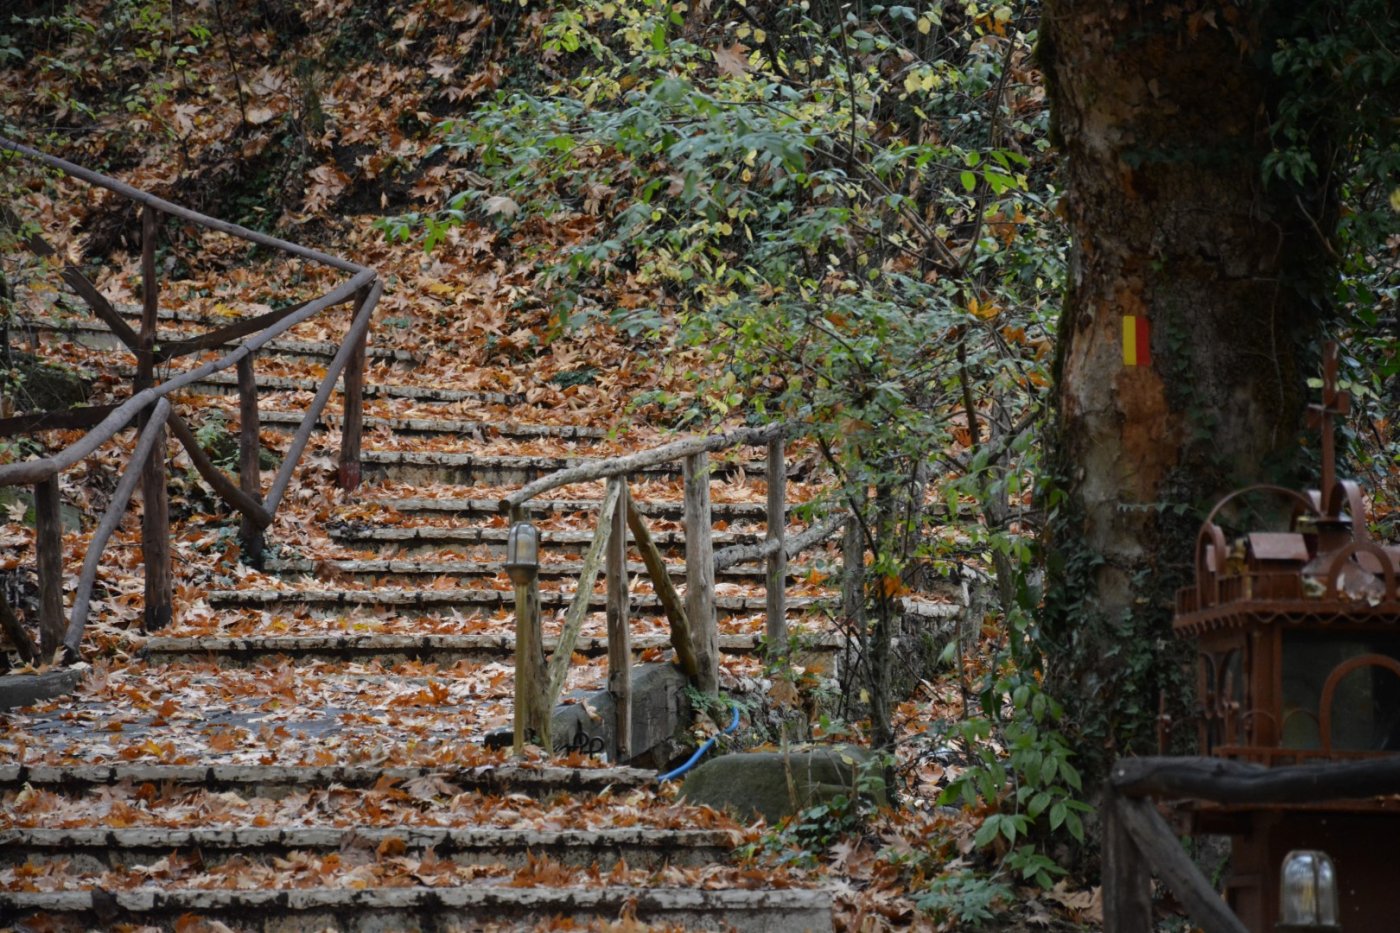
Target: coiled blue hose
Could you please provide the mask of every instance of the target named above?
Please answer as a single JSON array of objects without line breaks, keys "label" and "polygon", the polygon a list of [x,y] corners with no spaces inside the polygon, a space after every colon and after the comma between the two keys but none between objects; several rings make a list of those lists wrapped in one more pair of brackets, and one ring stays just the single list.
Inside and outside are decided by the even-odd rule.
[{"label": "coiled blue hose", "polygon": [[[658,783],[668,781],[685,774],[717,743],[718,734],[706,740],[692,755],[686,762],[671,771],[658,775],[657,779]],[[733,707],[733,716],[730,725],[721,734],[728,735],[732,734],[737,730],[740,719],[740,705],[736,702],[729,700]]]}]

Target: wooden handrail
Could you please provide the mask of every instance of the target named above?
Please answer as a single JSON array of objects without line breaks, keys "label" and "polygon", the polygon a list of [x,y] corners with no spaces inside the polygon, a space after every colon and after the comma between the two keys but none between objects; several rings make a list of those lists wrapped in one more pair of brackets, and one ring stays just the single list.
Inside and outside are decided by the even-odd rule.
[{"label": "wooden handrail", "polygon": [[634,454],[602,460],[557,471],[528,484],[499,502],[500,511],[506,514],[543,493],[567,485],[625,475],[649,467],[671,462],[701,453],[710,453],[740,445],[765,443],[785,432],[786,426],[781,423],[758,428],[743,428],[719,434],[685,439]]},{"label": "wooden handrail", "polygon": [[1400,754],[1351,762],[1331,762],[1272,767],[1212,757],[1165,756],[1120,759],[1111,767],[1101,809],[1103,825],[1105,933],[1131,933],[1152,927],[1150,876],[1154,868],[1196,924],[1206,933],[1245,933],[1245,928],[1182,849],[1175,833],[1160,816],[1150,798],[1195,799],[1221,804],[1301,804],[1340,800],[1361,800],[1400,793],[1400,758]]},{"label": "wooden handrail", "polygon": [[214,372],[229,368],[297,324],[330,307],[348,300],[363,286],[377,280],[374,270],[365,270],[327,294],[307,305],[300,311],[261,333],[221,358],[175,376],[163,383],[137,393],[120,405],[99,424],[77,441],[52,456],[0,466],[0,486],[31,483],[50,478],[83,460],[130,423],[140,411],[154,405],[155,401],[176,392]]},{"label": "wooden handrail", "polygon": [[[0,150],[26,157],[142,205],[142,324],[137,333],[79,269],[67,263],[60,275],[138,358],[135,392],[126,401],[68,419],[89,428],[77,441],[46,457],[0,466],[0,486],[33,484],[36,500],[36,548],[40,582],[39,628],[44,656],[53,656],[60,635],[67,660],[76,661],[102,549],[115,530],[138,482],[144,485],[142,548],[146,566],[146,627],[159,627],[170,619],[170,589],[165,467],[166,428],[172,429],[215,494],[244,515],[243,541],[254,553],[261,545],[261,529],[270,524],[313,431],[343,371],[346,414],[342,426],[340,480],[349,489],[358,483],[365,344],[372,315],[383,286],[372,268],[192,211],[85,168],[0,136]],[[320,297],[161,346],[155,330],[159,295],[154,246],[160,215],[166,215],[351,274],[350,278]],[[252,362],[255,352],[292,328],[327,309],[354,299],[351,323],[286,454],[265,500],[260,495],[256,466],[258,417]],[[134,455],[89,545],[68,626],[62,627],[62,533],[58,518],[57,476],[87,457],[135,421],[142,427]],[[235,484],[203,454],[188,427],[171,409],[171,396],[210,374],[232,367],[238,370],[241,418],[239,483]],[[219,358],[156,384],[154,366],[175,357],[222,346],[243,337],[243,342]],[[30,249],[42,257],[59,254],[38,234],[28,237]]]},{"label": "wooden handrail", "polygon": [[11,150],[94,185],[113,192],[132,201],[151,207],[162,213],[181,218],[197,225],[347,272],[367,271],[367,267],[312,249],[197,212],[165,200],[73,163],[0,136],[0,150]]}]

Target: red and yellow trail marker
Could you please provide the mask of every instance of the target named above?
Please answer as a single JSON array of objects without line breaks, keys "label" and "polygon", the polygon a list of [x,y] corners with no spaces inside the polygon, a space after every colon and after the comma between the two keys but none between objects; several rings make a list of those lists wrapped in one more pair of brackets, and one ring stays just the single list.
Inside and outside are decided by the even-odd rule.
[{"label": "red and yellow trail marker", "polygon": [[1125,366],[1151,366],[1149,333],[1149,322],[1145,317],[1128,315],[1122,318],[1123,362]]}]

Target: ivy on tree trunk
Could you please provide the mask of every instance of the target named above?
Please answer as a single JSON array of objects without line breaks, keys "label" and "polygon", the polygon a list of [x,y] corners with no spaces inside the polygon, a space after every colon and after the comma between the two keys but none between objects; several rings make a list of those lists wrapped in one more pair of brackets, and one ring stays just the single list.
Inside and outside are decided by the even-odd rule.
[{"label": "ivy on tree trunk", "polygon": [[[1264,181],[1261,173],[1278,86],[1268,63],[1277,9],[1258,3],[1122,3],[1115,0],[1048,0],[1038,49],[1050,96],[1053,138],[1066,158],[1066,212],[1073,233],[1068,290],[1059,329],[1052,459],[1063,498],[1052,504],[1045,626],[1051,689],[1064,699],[1090,774],[1096,774],[1112,755],[1153,750],[1160,702],[1179,715],[1188,697],[1182,651],[1169,632],[1174,591],[1189,580],[1194,537],[1204,511],[1221,494],[1240,485],[1272,479],[1290,481],[1310,364],[1307,350],[1327,313],[1325,295],[1330,266],[1320,234],[1336,221],[1322,189]],[[1194,730],[1180,729],[1177,742],[1193,741]]]}]

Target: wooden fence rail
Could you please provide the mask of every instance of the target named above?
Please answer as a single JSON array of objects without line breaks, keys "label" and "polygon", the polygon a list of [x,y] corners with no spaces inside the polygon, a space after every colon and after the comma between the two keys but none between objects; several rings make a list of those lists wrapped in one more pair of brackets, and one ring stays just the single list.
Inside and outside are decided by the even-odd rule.
[{"label": "wooden fence rail", "polygon": [[[771,660],[784,656],[787,642],[785,592],[787,559],[833,535],[844,523],[844,516],[831,516],[793,537],[786,530],[784,425],[774,425],[679,441],[646,451],[565,469],[538,479],[499,502],[515,523],[526,519],[531,498],[571,483],[607,480],[596,532],[583,561],[574,598],[567,610],[554,656],[544,661],[537,594],[533,584],[516,584],[517,631],[515,747],[518,754],[529,739],[551,749],[550,714],[563,688],[571,656],[600,571],[605,574],[608,642],[608,685],[615,702],[613,760],[632,757],[631,643],[626,555],[629,530],[669,625],[678,666],[701,692],[718,692],[718,630],[715,597],[716,571],[748,559],[766,561],[766,640]],[[768,520],[764,543],[714,553],[708,454],[738,446],[760,444],[767,446]],[[628,476],[636,470],[680,460],[683,467],[686,594],[683,599],[676,590],[663,557],[628,490]]]},{"label": "wooden fence rail", "polygon": [[[90,279],[72,264],[64,264],[59,275],[137,360],[132,396],[119,404],[65,412],[37,413],[0,422],[0,434],[9,435],[68,427],[88,429],[78,440],[47,456],[0,466],[0,486],[33,485],[36,509],[36,559],[39,581],[40,657],[49,661],[61,647],[67,660],[77,660],[103,548],[114,532],[138,482],[142,487],[142,548],[146,579],[145,628],[159,628],[170,620],[173,588],[165,469],[167,428],[187,453],[196,470],[226,504],[243,516],[240,534],[246,554],[259,556],[263,532],[272,522],[313,430],[343,374],[344,409],[339,466],[340,485],[352,489],[359,483],[365,348],[370,321],[383,287],[373,269],[195,212],[66,161],[0,136],[0,154],[37,162],[141,205],[141,325],[133,329]],[[182,340],[162,342],[158,331],[159,285],[155,259],[160,221],[165,215],[347,273],[352,276],[322,296]],[[259,424],[255,356],[266,344],[303,322],[345,302],[354,302],[350,325],[264,497],[259,474]],[[110,505],[89,542],[67,626],[63,622],[62,531],[59,516],[59,476],[134,424],[140,432],[136,448]],[[238,482],[229,478],[205,455],[188,424],[170,407],[175,393],[219,370],[237,371],[240,417]],[[156,365],[237,342],[231,352],[158,383]],[[59,254],[40,235],[26,237],[28,248],[40,257],[57,260]],[[6,222],[18,224],[11,211],[4,211]]]},{"label": "wooden fence rail", "polygon": [[1154,870],[1204,933],[1246,933],[1246,929],[1186,854],[1173,831],[1157,811],[1150,798],[1195,799],[1221,804],[1300,804],[1339,800],[1359,800],[1400,793],[1400,755],[1346,762],[1325,762],[1288,766],[1263,766],[1210,757],[1152,757],[1121,759],[1111,769],[1101,809],[1103,824],[1103,890],[1106,933],[1136,933],[1154,928],[1149,884]]}]

